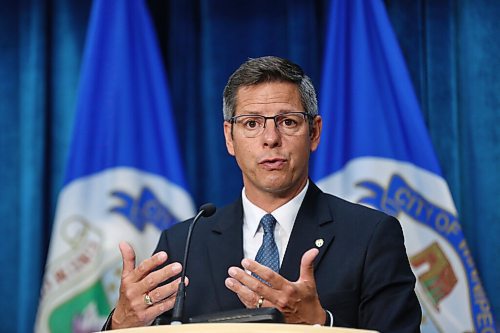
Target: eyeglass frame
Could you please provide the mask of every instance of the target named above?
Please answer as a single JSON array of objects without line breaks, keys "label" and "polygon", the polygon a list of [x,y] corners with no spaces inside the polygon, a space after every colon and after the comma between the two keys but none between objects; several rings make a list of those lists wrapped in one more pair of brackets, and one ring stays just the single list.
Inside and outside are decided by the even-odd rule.
[{"label": "eyeglass frame", "polygon": [[266,127],[268,119],[273,119],[275,127],[281,135],[282,134],[279,128],[280,128],[277,123],[277,117],[290,114],[299,114],[303,115],[304,119],[309,122],[309,131],[312,127],[314,118],[318,115],[312,115],[308,112],[304,111],[291,111],[277,114],[273,116],[265,116],[257,114],[245,114],[233,116],[227,120],[231,125],[231,134],[233,134],[233,128],[235,123],[238,118],[247,116],[251,116],[264,118],[264,125],[262,128],[262,132],[254,137],[248,137],[253,138],[260,136],[264,131]]}]

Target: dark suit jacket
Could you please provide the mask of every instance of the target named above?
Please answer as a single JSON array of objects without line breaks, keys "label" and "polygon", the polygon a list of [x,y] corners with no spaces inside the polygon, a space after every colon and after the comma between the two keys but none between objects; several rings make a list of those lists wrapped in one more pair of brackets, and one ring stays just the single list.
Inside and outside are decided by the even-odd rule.
[{"label": "dark suit jacket", "polygon": [[[421,310],[414,290],[415,278],[410,268],[405,249],[401,226],[395,218],[378,211],[345,201],[339,198],[322,192],[314,183],[310,182],[309,188],[297,216],[279,273],[291,282],[298,279],[301,258],[304,252],[315,246],[315,239],[323,239],[324,243],[315,262],[315,275],[319,297],[323,307],[333,313],[335,326],[375,329],[381,332],[418,332],[421,319]],[[241,198],[232,204],[218,210],[213,216],[199,221],[193,232],[187,270],[190,283],[186,288],[185,317],[241,308],[242,304],[234,293],[226,288],[224,282],[228,275],[227,271],[230,266],[239,266],[243,256],[243,238],[242,233],[243,213]],[[186,236],[190,221],[173,226],[162,233],[156,251],[167,251],[169,264],[174,261],[182,262]],[[164,316],[169,317],[168,311]]]}]

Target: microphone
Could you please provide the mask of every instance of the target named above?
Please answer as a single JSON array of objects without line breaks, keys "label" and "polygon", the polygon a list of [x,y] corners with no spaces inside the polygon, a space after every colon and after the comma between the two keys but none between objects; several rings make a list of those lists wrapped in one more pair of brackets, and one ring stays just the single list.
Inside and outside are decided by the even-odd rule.
[{"label": "microphone", "polygon": [[184,306],[185,296],[185,278],[187,267],[187,261],[192,232],[197,221],[202,217],[210,217],[215,213],[216,209],[215,205],[211,203],[206,203],[200,207],[198,213],[194,218],[188,230],[185,247],[183,263],[182,268],[181,279],[179,284],[175,303],[172,314],[172,318],[171,325],[178,325],[182,324],[182,318]]}]

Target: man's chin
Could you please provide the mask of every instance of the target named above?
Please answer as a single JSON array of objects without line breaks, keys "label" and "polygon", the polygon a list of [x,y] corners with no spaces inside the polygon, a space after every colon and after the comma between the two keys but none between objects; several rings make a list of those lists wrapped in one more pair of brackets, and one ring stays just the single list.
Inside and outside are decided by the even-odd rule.
[{"label": "man's chin", "polygon": [[290,195],[290,193],[294,193],[295,191],[295,187],[297,187],[297,185],[282,181],[283,180],[275,180],[275,181],[264,183],[262,189],[266,192],[275,195],[279,197],[285,197]]}]

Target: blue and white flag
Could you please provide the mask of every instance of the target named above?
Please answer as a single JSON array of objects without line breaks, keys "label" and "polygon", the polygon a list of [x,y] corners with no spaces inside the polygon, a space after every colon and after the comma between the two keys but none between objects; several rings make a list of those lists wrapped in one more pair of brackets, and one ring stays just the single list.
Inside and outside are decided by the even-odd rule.
[{"label": "blue and white flag", "polygon": [[488,300],[482,286],[472,257],[462,233],[455,206],[447,184],[443,177],[420,111],[407,70],[382,2],[378,0],[333,0],[331,4],[320,100],[320,106],[323,119],[323,131],[321,144],[316,154],[312,170],[312,177],[322,189],[351,201],[371,206],[397,217],[402,224],[409,261],[417,280],[416,291],[423,310],[422,332],[496,332]]},{"label": "blue and white flag", "polygon": [[190,217],[195,211],[191,198],[186,189],[169,94],[158,46],[150,17],[142,0],[107,1],[94,1],[88,30],[79,88],[72,144],[70,150],[64,185],[60,192],[37,318],[36,332],[91,332],[99,330],[117,299],[121,273],[121,256],[117,244],[124,239],[136,249],[137,262],[150,256],[156,245],[161,231],[176,222]]}]

